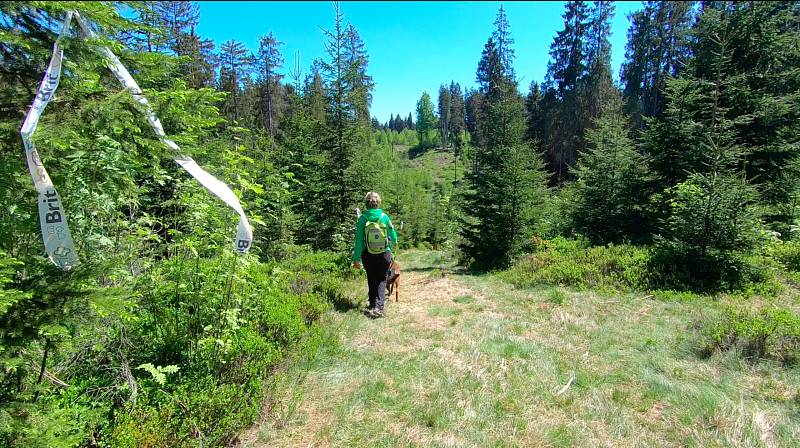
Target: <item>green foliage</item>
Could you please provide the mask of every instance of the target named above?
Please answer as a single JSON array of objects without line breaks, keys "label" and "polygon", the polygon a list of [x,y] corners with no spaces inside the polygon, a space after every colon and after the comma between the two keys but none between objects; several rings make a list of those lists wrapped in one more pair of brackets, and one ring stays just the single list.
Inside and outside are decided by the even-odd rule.
[{"label": "green foliage", "polygon": [[766,250],[768,256],[772,257],[782,265],[785,270],[792,272],[800,272],[800,242],[794,241],[786,241],[784,242],[776,242],[773,244],[768,246]]},{"label": "green foliage", "polygon": [[670,215],[663,225],[664,237],[657,240],[657,250],[652,266],[664,281],[665,285],[702,291],[737,289],[763,276],[756,267],[749,265],[738,253],[752,249],[758,242],[758,223],[750,205],[754,192],[739,177],[695,174],[688,180],[669,190]]},{"label": "green foliage", "polygon": [[20,261],[8,256],[5,252],[0,251],[0,317],[4,317],[8,310],[14,306],[19,302],[31,298],[31,294],[12,288],[7,288],[7,285],[13,284],[13,277],[16,271],[22,264]]},{"label": "green foliage", "polygon": [[597,288],[608,288],[626,291],[647,289],[650,280],[648,266],[649,250],[626,245],[590,246],[581,241],[557,238],[552,240],[540,241],[535,252],[521,259],[510,269],[499,274],[502,279],[518,287],[533,287],[539,285],[567,286],[580,289]]},{"label": "green foliage", "polygon": [[616,243],[633,240],[640,241],[647,238],[650,228],[647,218],[649,183],[647,161],[634,147],[632,140],[627,135],[627,119],[621,113],[621,100],[616,96],[605,103],[603,113],[594,123],[594,128],[587,131],[588,152],[582,154],[573,173],[577,179],[575,191],[574,205],[571,213],[575,229],[596,244]]},{"label": "green foliage", "polygon": [[[53,2],[2,6],[0,32],[20,25],[14,41],[3,40],[4,57],[0,94],[11,106],[0,115],[4,182],[0,191],[4,206],[0,212],[0,443],[4,446],[217,446],[226,444],[258,415],[271,372],[293,353],[307,351],[306,341],[316,330],[316,322],[341,292],[340,276],[348,264],[340,256],[321,270],[313,263],[280,264],[256,259],[290,257],[302,197],[323,157],[315,134],[323,124],[302,108],[295,118],[295,139],[270,138],[266,132],[227,125],[216,106],[221,104],[235,120],[249,114],[244,62],[232,44],[228,52],[234,59],[220,71],[227,97],[207,87],[206,74],[184,71],[202,68],[196,52],[179,58],[143,48],[182,53],[184,43],[200,44],[189,25],[193,12],[159,7],[157,14],[174,14],[181,22],[153,39],[131,32],[130,48],[109,42],[142,86],[170,137],[202,166],[232,186],[248,210],[258,238],[251,256],[235,256],[230,249],[235,219],[220,201],[175,168],[172,155],[157,139],[127,92],[121,92],[92,46],[82,41],[65,41],[67,59],[58,97],[44,116],[35,137],[54,182],[63,197],[82,265],[67,272],[58,270],[42,257],[38,218],[30,201],[35,197],[18,146],[19,111],[24,111],[49,56],[54,31],[68,4]],[[111,3],[88,3],[76,5],[104,31],[115,32],[155,21],[148,5],[135,4],[133,23],[120,17]],[[293,293],[288,277],[310,275],[319,285],[301,293]],[[294,151],[306,151],[299,161],[279,151],[264,151],[277,141]],[[19,76],[23,60],[29,72]]]},{"label": "green foliage", "polygon": [[424,91],[421,97],[417,104],[416,113],[417,113],[416,128],[420,148],[426,148],[431,147],[436,145],[436,141],[437,119],[434,113],[434,107],[429,94]]},{"label": "green foliage", "polygon": [[794,364],[800,356],[800,315],[790,309],[777,307],[766,307],[757,311],[728,308],[719,317],[701,323],[701,331],[704,337],[703,349],[707,354],[717,350],[727,350],[736,349],[745,357],[755,359],[773,359],[786,364]]},{"label": "green foliage", "polygon": [[[326,58],[314,62],[306,78],[298,67],[283,84],[281,44],[271,33],[254,62],[241,42],[227,41],[216,55],[213,43],[194,33],[199,20],[197,4],[170,2],[4,2],[0,4],[0,445],[15,446],[224,446],[255,418],[268,391],[270,374],[297,353],[314,353],[318,320],[330,307],[345,310],[361,305],[345,288],[355,210],[367,190],[379,191],[397,227],[402,247],[432,247],[451,254],[457,246],[471,266],[486,270],[519,262],[501,278],[521,287],[543,284],[620,290],[669,289],[653,293],[664,300],[693,300],[693,291],[775,293],[778,271],[800,280],[800,250],[794,242],[770,242],[760,219],[786,239],[793,236],[798,185],[796,8],[790,3],[708,3],[689,30],[693,8],[688,5],[649,3],[635,16],[624,70],[625,98],[635,128],[645,115],[646,128],[640,142],[626,128],[617,93],[610,80],[608,32],[613,9],[607,2],[566,4],[564,30],[554,40],[547,80],[532,86],[526,107],[518,91],[508,17],[501,7],[477,71],[479,90],[463,93],[458,83],[440,87],[439,123],[429,96],[423,93],[417,108],[417,125],[394,115],[387,127],[370,120],[373,81],[360,34],[336,8],[334,26],[325,33]],[[168,135],[205,168],[235,189],[256,227],[256,240],[248,257],[230,252],[235,216],[219,201],[178,169],[127,91],[121,91],[92,43],[66,37],[67,60],[58,94],[41,121],[35,140],[61,194],[83,265],[65,273],[56,269],[43,257],[35,197],[19,146],[18,128],[45,66],[65,11],[77,7],[141,83]],[[711,326],[708,348],[743,347],[747,355],[795,362],[798,344],[798,317],[787,309],[727,314]],[[658,241],[655,248],[614,245],[592,247],[583,240],[537,238],[583,235],[595,244]],[[547,181],[578,180],[561,188],[551,201]],[[561,289],[551,289],[548,300],[563,305],[567,297]],[[431,275],[450,272],[443,262]]]},{"label": "green foliage", "polygon": [[704,9],[693,32],[693,44],[694,59],[689,67],[692,76],[702,79],[715,81],[721,92],[718,102],[723,106],[726,119],[731,120],[736,141],[745,151],[745,171],[749,181],[759,184],[758,195],[765,223],[786,237],[790,237],[797,210],[798,180],[800,176],[800,151],[797,144],[800,133],[800,105],[796,100],[800,87],[800,74],[797,69],[800,52],[797,42],[800,36],[795,25],[797,17],[796,4],[776,2],[744,4],[723,2]]},{"label": "green foliage", "polygon": [[[461,204],[462,210],[461,249],[467,262],[477,269],[489,269],[506,266],[529,246],[530,237],[541,219],[542,206],[546,201],[548,193],[543,163],[534,149],[523,143],[525,126],[523,101],[517,91],[516,82],[509,74],[514,72],[509,65],[513,54],[508,40],[505,48],[498,49],[493,37],[485,45],[482,58],[478,66],[477,75],[483,97],[481,104],[486,142],[484,147],[476,148],[475,154],[471,155],[472,162]],[[499,21],[506,28],[507,23]]]},{"label": "green foliage", "polygon": [[548,293],[547,297],[547,301],[555,305],[563,305],[567,299],[567,295],[562,289],[558,288],[552,288]]},{"label": "green foliage", "polygon": [[174,365],[164,366],[154,366],[150,363],[144,363],[136,368],[143,370],[147,372],[151,375],[152,379],[161,386],[165,386],[167,378],[166,374],[178,373],[179,367]]}]

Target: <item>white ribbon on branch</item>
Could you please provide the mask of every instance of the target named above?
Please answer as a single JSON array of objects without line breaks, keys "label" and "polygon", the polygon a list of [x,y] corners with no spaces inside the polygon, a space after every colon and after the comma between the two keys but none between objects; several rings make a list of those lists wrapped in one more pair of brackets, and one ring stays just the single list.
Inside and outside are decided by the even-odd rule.
[{"label": "white ribbon on branch", "polygon": [[[51,99],[59,83],[62,69],[63,50],[58,42],[69,30],[72,19],[75,18],[84,37],[94,39],[96,35],[85,20],[75,11],[68,11],[64,21],[62,30],[54,45],[51,59],[35,98],[20,131],[25,149],[27,162],[34,184],[39,196],[38,200],[40,223],[45,249],[51,261],[62,269],[68,269],[78,264],[78,259],[61,200],[43,164],[32,139],[40,117]],[[130,91],[134,99],[146,116],[149,124],[161,142],[173,151],[173,160],[206,188],[238,213],[239,219],[235,243],[236,250],[241,253],[246,253],[250,248],[253,236],[251,226],[237,197],[227,185],[203,169],[191,158],[180,153],[179,145],[167,138],[162,125],[139,86],[118,58],[106,46],[98,49],[105,59],[108,67],[126,90]]]}]

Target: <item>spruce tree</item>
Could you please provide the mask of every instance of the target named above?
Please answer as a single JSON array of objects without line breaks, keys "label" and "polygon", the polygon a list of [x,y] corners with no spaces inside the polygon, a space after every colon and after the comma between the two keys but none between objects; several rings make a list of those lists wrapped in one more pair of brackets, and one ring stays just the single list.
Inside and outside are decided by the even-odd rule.
[{"label": "spruce tree", "polygon": [[535,142],[540,145],[544,139],[545,126],[546,122],[545,117],[545,111],[543,108],[543,94],[539,84],[534,81],[530,85],[530,89],[525,101],[527,116],[526,140],[530,142]]},{"label": "spruce tree", "polygon": [[694,1],[676,1],[672,2],[648,1],[642,10],[636,12],[631,15],[626,48],[626,59],[621,68],[620,75],[623,86],[627,113],[631,115],[632,123],[636,128],[644,125],[643,117],[661,117],[665,110],[666,81],[671,77],[678,77],[690,56],[689,37],[690,27],[694,19]]},{"label": "spruce tree", "polygon": [[258,109],[261,120],[261,124],[267,131],[274,145],[276,125],[279,120],[278,113],[278,105],[281,100],[279,93],[281,92],[280,83],[284,76],[279,71],[283,66],[284,60],[279,48],[283,45],[271,32],[266,36],[260,36],[259,41],[259,50],[254,64],[257,72],[259,105]]},{"label": "spruce tree", "polygon": [[451,101],[449,88],[442,84],[439,89],[438,98],[439,122],[439,128],[441,139],[441,143],[442,149],[446,148],[449,142],[450,124],[450,117]]},{"label": "spruce tree", "polygon": [[513,66],[513,61],[515,57],[513,46],[514,41],[511,35],[509,22],[503,6],[501,3],[494,22],[495,28],[492,35],[492,39],[495,43],[500,63],[503,68],[505,76],[510,79],[515,79],[516,77]]},{"label": "spruce tree", "polygon": [[[737,43],[742,31],[723,25],[730,24],[730,11],[704,11],[698,31],[698,53],[682,79],[667,81],[667,114],[664,126],[654,126],[647,133],[649,148],[658,162],[655,166],[663,180],[671,177],[678,181],[677,185],[667,187],[659,237],[660,259],[669,266],[659,266],[677,281],[693,288],[714,289],[737,286],[744,271],[735,257],[737,252],[750,250],[757,243],[758,211],[754,206],[757,198],[756,190],[748,179],[745,170],[749,149],[740,136],[740,124],[747,121],[736,116],[730,98],[737,98],[741,88],[740,75],[728,72],[738,55]],[[675,163],[687,168],[687,173],[679,173],[667,167],[669,154],[673,154]],[[685,152],[675,153],[666,137],[684,142]],[[706,26],[715,31],[705,34]]]},{"label": "spruce tree", "polygon": [[215,47],[214,42],[210,39],[204,39],[197,35],[193,26],[189,33],[183,38],[183,42],[181,48],[182,54],[186,59],[182,66],[182,70],[185,74],[188,85],[194,88],[213,88],[216,75],[215,68],[218,65],[217,56],[214,52]]},{"label": "spruce tree", "polygon": [[369,106],[371,106],[374,83],[371,76],[367,73],[367,69],[369,57],[366,51],[365,45],[357,30],[352,24],[348,24],[345,30],[344,55],[346,62],[346,71],[345,80],[348,92],[347,100],[351,105],[357,119],[363,123],[370,120]]},{"label": "spruce tree", "polygon": [[228,119],[235,122],[242,116],[242,96],[245,80],[249,78],[252,60],[243,43],[235,40],[229,40],[222,44],[219,56],[220,71],[219,80],[219,90],[229,93],[222,107]]},{"label": "spruce tree", "polygon": [[[797,201],[800,190],[800,104],[796,100],[800,95],[800,74],[797,69],[800,53],[797,24],[798,12],[797,5],[789,2],[721,2],[705,5],[694,34],[693,51],[696,59],[690,66],[694,76],[707,80],[721,79],[720,104],[726,108],[725,117],[733,122],[736,144],[742,146],[746,154],[744,161],[748,181],[757,184],[763,217],[767,224],[786,238],[799,236],[795,228],[799,211]],[[716,74],[717,59],[720,60],[718,36],[729,36],[730,55]]]},{"label": "spruce tree", "polygon": [[366,72],[368,59],[363,44],[355,28],[345,22],[338,3],[334,3],[335,16],[333,29],[325,30],[327,59],[319,63],[324,84],[325,104],[325,121],[321,145],[327,156],[327,166],[318,173],[318,185],[327,186],[328,190],[316,197],[313,209],[320,227],[315,245],[322,248],[344,247],[352,236],[350,231],[352,218],[352,210],[358,202],[362,187],[367,184],[363,177],[371,172],[364,166],[356,164],[365,162],[370,132],[369,109],[372,85],[371,77]]},{"label": "spruce tree", "polygon": [[593,128],[587,130],[587,151],[581,155],[574,169],[576,179],[574,204],[571,215],[574,228],[587,237],[595,244],[603,244],[645,240],[651,229],[647,217],[648,198],[651,184],[646,158],[636,151],[634,144],[628,133],[628,119],[623,113],[623,104],[619,93],[605,100],[600,116],[594,120]]},{"label": "spruce tree", "polygon": [[614,85],[611,74],[611,45],[609,40],[611,32],[611,21],[614,15],[614,6],[612,2],[606,1],[596,1],[591,9],[586,42],[586,62],[587,72],[581,84],[581,116],[582,120],[581,127],[589,127],[600,114],[605,101],[615,101],[611,98],[617,94],[617,89]]},{"label": "spruce tree", "polygon": [[321,124],[325,122],[326,107],[325,102],[327,94],[318,64],[314,64],[311,68],[311,73],[306,79],[304,89],[303,103],[310,117],[316,122]]},{"label": "spruce tree", "polygon": [[464,130],[465,132],[465,106],[461,86],[457,83],[451,82],[449,89],[449,94],[450,104],[448,116],[449,120],[448,130],[449,134],[449,141],[453,144],[454,162],[454,174],[457,168],[458,159],[461,154],[465,141]]},{"label": "spruce tree", "polygon": [[582,143],[585,121],[581,105],[581,83],[587,72],[587,59],[586,55],[590,12],[588,5],[581,1],[569,1],[565,6],[563,30],[559,31],[550,47],[550,61],[545,82],[546,89],[554,91],[557,102],[549,115],[546,126],[545,145],[549,168],[558,183],[569,178],[569,167],[573,164]]},{"label": "spruce tree", "polygon": [[[546,196],[546,178],[541,161],[535,151],[524,143],[525,124],[524,115],[524,102],[517,91],[516,80],[512,78],[513,68],[509,64],[514,60],[503,61],[494,38],[490,38],[485,47],[477,71],[479,90],[483,96],[482,113],[485,118],[485,147],[477,148],[474,157],[474,164],[468,175],[468,186],[462,202],[464,216],[461,231],[463,239],[461,249],[472,266],[481,269],[489,269],[508,265],[514,257],[525,249],[540,217],[541,206]],[[506,47],[506,54],[513,54],[512,48]],[[502,32],[496,29],[495,35]],[[508,29],[507,21],[503,26]]]},{"label": "spruce tree", "polygon": [[[791,62],[797,60],[800,54],[794,43],[797,34],[792,25],[795,12],[788,3],[736,3],[722,2],[704,5],[692,34],[691,49],[693,56],[683,70],[681,78],[669,81],[665,90],[667,99],[663,119],[650,122],[650,127],[644,135],[644,149],[653,155],[653,164],[663,189],[682,181],[692,172],[706,173],[706,131],[712,119],[708,110],[723,110],[725,120],[732,123],[730,140],[745,153],[740,162],[749,182],[757,184],[763,216],[768,225],[786,237],[791,237],[797,214],[796,201],[800,177],[797,146],[800,109],[792,99],[800,92],[800,79]],[[709,85],[716,85],[719,91],[715,96],[707,92]]]},{"label": "spruce tree", "polygon": [[466,129],[470,134],[472,145],[478,147],[485,147],[486,141],[484,123],[484,118],[482,112],[483,94],[477,90],[468,90],[465,94],[465,123]]}]

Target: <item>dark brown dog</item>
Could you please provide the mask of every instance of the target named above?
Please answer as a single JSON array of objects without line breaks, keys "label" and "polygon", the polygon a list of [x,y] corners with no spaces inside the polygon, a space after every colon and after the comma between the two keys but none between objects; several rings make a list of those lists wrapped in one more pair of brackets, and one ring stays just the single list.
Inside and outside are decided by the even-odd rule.
[{"label": "dark brown dog", "polygon": [[393,260],[387,273],[387,282],[386,280],[388,296],[391,297],[392,292],[396,293],[395,294],[395,301],[398,302],[399,300],[399,278],[401,273],[400,270],[400,265],[397,261]]}]

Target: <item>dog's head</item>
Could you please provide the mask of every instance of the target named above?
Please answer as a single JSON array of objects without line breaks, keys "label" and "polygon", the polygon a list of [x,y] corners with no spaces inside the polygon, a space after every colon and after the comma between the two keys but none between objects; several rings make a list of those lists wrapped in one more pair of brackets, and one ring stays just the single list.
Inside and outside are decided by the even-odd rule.
[{"label": "dog's head", "polygon": [[394,283],[398,279],[400,275],[400,266],[397,262],[393,260],[387,273],[387,283],[390,284]]}]

